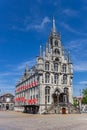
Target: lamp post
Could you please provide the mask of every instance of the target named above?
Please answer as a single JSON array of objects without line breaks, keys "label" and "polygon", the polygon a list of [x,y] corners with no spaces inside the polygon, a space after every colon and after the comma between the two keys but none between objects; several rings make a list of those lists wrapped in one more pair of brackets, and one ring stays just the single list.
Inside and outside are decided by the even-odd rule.
[{"label": "lamp post", "polygon": [[81,95],[80,97],[78,97],[79,109],[80,114],[81,112],[82,103],[81,105],[82,97]]}]

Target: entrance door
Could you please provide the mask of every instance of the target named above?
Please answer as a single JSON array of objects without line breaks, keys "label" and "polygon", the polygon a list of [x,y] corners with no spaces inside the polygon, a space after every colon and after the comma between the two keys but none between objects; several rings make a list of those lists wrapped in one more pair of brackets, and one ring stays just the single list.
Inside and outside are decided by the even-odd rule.
[{"label": "entrance door", "polygon": [[66,108],[62,108],[62,114],[66,114]]},{"label": "entrance door", "polygon": [[9,104],[6,104],[6,110],[9,110]]},{"label": "entrance door", "polygon": [[53,94],[53,100],[55,105],[57,105],[57,95],[55,94]]},{"label": "entrance door", "polygon": [[55,105],[57,105],[59,102],[59,95],[60,93],[58,89],[56,89],[56,90],[52,96],[53,96],[53,100]]}]

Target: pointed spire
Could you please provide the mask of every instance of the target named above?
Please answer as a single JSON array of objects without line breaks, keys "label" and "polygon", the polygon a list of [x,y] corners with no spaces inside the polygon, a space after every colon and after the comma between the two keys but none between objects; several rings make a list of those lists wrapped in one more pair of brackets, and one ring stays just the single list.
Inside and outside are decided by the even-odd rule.
[{"label": "pointed spire", "polygon": [[46,44],[46,48],[45,49],[46,53],[45,54],[47,55],[49,51],[49,46],[47,42]]},{"label": "pointed spire", "polygon": [[48,43],[46,43],[46,48],[48,48]]},{"label": "pointed spire", "polygon": [[40,44],[40,57],[42,57],[42,46]]},{"label": "pointed spire", "polygon": [[56,32],[56,29],[55,20],[53,16],[53,21],[52,25],[53,23],[52,28],[52,32]]},{"label": "pointed spire", "polygon": [[68,49],[68,63],[70,63],[71,62],[70,51]]},{"label": "pointed spire", "polygon": [[29,71],[27,63],[26,65],[24,75],[25,80],[28,76],[29,72]]},{"label": "pointed spire", "polygon": [[27,73],[28,69],[28,65],[26,64],[25,72],[26,71]]}]

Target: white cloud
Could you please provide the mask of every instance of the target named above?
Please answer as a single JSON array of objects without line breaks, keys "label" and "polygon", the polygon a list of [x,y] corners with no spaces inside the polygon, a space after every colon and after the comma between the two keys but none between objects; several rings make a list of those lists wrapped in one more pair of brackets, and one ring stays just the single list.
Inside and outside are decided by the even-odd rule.
[{"label": "white cloud", "polygon": [[84,85],[86,85],[87,87],[87,81],[80,81],[79,84]]},{"label": "white cloud", "polygon": [[27,31],[31,29],[36,29],[38,32],[38,30],[42,30],[46,24],[50,22],[50,19],[48,17],[44,17],[41,23],[39,24],[35,24],[35,23],[31,25],[30,24],[26,26],[26,29]]},{"label": "white cloud", "polygon": [[[23,25],[24,23],[23,27],[12,26],[11,29],[21,31],[28,31],[32,29],[33,29],[38,31],[43,29],[47,23],[51,22],[50,21],[49,17],[45,16],[47,17],[44,17],[42,21],[40,22],[42,23],[37,24],[35,23],[29,24],[28,18],[26,23],[24,19],[24,22]],[[34,21],[38,21],[40,20],[36,20]]]},{"label": "white cloud", "polygon": [[34,64],[35,66],[36,60],[34,57],[33,59],[32,59],[28,61],[24,62],[17,66],[17,70],[23,70],[25,68],[26,64],[27,64],[30,69]]},{"label": "white cloud", "polygon": [[34,28],[39,29],[43,29],[45,25],[45,24],[50,22],[50,19],[47,17],[45,17],[40,24],[41,25],[34,25]]},{"label": "white cloud", "polygon": [[87,58],[87,48],[86,50],[87,44],[87,39],[77,39],[75,40],[70,41],[65,44],[65,47],[70,50],[72,59],[75,64],[79,63],[83,64],[82,63],[86,64],[84,63]]},{"label": "white cloud", "polygon": [[20,65],[16,65],[16,68],[14,65],[13,67],[11,66],[10,71],[8,67],[8,71],[2,72],[0,72],[0,85],[1,93],[8,92],[14,93],[16,83],[22,75],[24,72],[24,70],[27,63],[29,67],[33,67],[31,66],[35,65],[36,59],[34,58],[30,60],[22,63]]},{"label": "white cloud", "polygon": [[85,72],[86,71],[87,73],[87,60],[86,62],[87,56],[87,48],[86,50],[87,46],[87,39],[76,39],[78,40],[73,40],[65,44],[67,49],[69,49],[71,53],[71,57],[74,69],[74,71],[81,72]]},{"label": "white cloud", "polygon": [[79,50],[84,48],[84,50],[87,45],[87,39],[75,39],[77,40],[68,41],[70,42],[66,43],[66,46],[67,44],[66,49],[67,47],[68,46],[69,49],[71,50],[71,49],[75,50]]},{"label": "white cloud", "polygon": [[0,71],[0,77],[7,76],[13,74],[10,72],[5,72],[1,73]]},{"label": "white cloud", "polygon": [[60,24],[66,29],[71,32],[75,32],[76,31],[67,24],[63,22]]},{"label": "white cloud", "polygon": [[70,16],[72,17],[73,16],[78,16],[79,12],[75,10],[70,9],[66,9],[61,12],[65,15]]},{"label": "white cloud", "polygon": [[78,63],[74,64],[74,70],[80,72],[86,72],[87,70],[87,62],[84,61],[80,62],[78,60]]},{"label": "white cloud", "polygon": [[75,30],[75,29],[71,27],[67,24],[63,22],[62,21],[61,25],[70,32],[80,35],[85,36],[87,36],[87,33],[79,32],[79,30]]},{"label": "white cloud", "polygon": [[[3,72],[4,73],[0,72],[0,79],[6,78],[5,77],[9,77],[9,76],[19,76],[20,74],[19,72],[13,70],[10,70],[10,72]],[[9,70],[8,70],[9,71]]]}]

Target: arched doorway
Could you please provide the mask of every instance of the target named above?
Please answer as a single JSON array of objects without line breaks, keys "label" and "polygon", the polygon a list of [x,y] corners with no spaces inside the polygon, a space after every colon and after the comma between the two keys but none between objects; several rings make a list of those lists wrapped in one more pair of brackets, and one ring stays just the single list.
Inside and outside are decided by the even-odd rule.
[{"label": "arched doorway", "polygon": [[68,97],[66,93],[61,93],[59,96],[59,100],[60,102],[66,104],[64,103],[68,103]]},{"label": "arched doorway", "polygon": [[9,110],[9,104],[6,104],[6,110]]},{"label": "arched doorway", "polygon": [[57,89],[56,89],[52,96],[53,97],[53,101],[54,105],[58,105],[59,101],[59,99],[60,91]]},{"label": "arched doorway", "polygon": [[62,110],[62,114],[66,114],[66,108],[63,107]]},{"label": "arched doorway", "polygon": [[62,104],[65,103],[63,104],[68,103],[68,98],[67,94],[63,92],[62,93],[58,90],[60,89],[56,89],[52,96],[53,97],[53,101],[54,105],[58,105],[58,103]]}]

